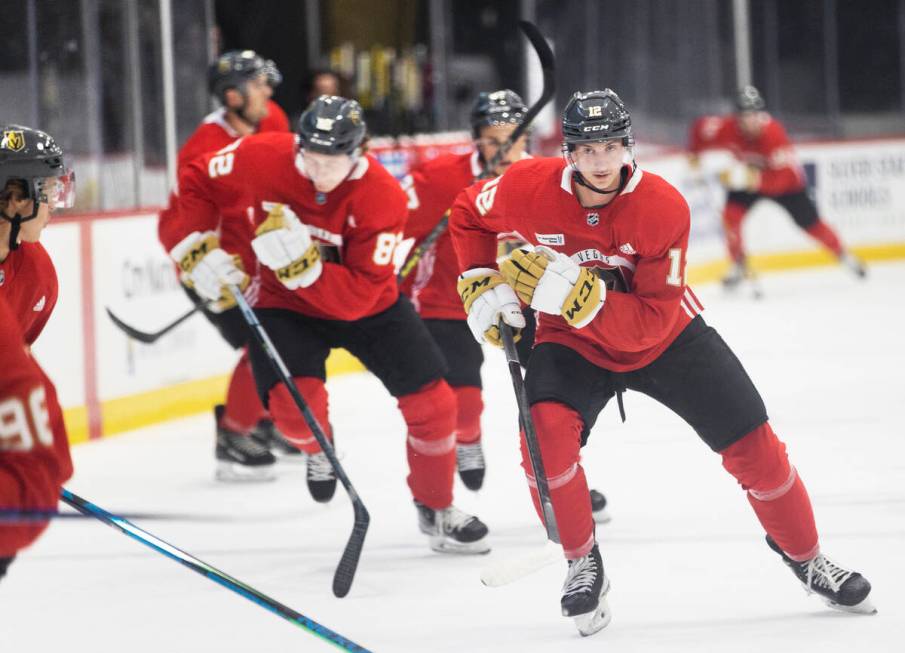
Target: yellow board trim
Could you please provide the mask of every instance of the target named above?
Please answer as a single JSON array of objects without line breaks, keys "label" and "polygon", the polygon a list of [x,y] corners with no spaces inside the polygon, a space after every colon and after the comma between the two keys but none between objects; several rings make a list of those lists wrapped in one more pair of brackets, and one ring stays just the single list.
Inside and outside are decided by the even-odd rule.
[{"label": "yellow board trim", "polygon": [[[153,424],[210,410],[215,403],[223,402],[229,375],[219,376],[187,382],[102,402],[101,411],[104,438],[113,435]],[[837,264],[836,259],[825,250],[754,255],[749,257],[750,266],[760,273]],[[73,445],[88,441],[88,423],[86,406],[64,409],[64,417],[70,441]],[[718,281],[727,271],[729,264],[725,259],[687,267],[688,284],[700,284]],[[868,261],[892,260],[905,258],[905,243],[865,246],[852,248],[853,253]],[[361,371],[366,368],[357,359],[345,350],[333,350],[327,361],[327,373],[329,377]]]}]

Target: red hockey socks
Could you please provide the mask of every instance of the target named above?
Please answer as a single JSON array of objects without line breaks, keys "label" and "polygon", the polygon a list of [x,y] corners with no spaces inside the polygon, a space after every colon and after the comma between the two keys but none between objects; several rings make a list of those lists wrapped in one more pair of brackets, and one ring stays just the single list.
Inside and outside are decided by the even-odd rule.
[{"label": "red hockey socks", "polygon": [[251,367],[246,351],[244,351],[232,374],[227,392],[224,415],[222,421],[224,427],[232,431],[245,434],[251,431],[262,418],[266,417],[266,412],[258,394]]},{"label": "red hockey socks", "polygon": [[[558,402],[544,401],[531,406],[531,414],[533,419],[561,541],[566,558],[575,559],[586,555],[594,545],[594,527],[588,487],[583,469],[579,462],[580,456],[580,437],[584,423],[578,413],[571,408]],[[539,517],[543,520],[534,472],[528,454],[524,431],[520,434],[522,457],[522,465],[527,477],[532,499]]]},{"label": "red hockey socks", "polygon": [[[270,390],[269,397],[270,413],[275,425],[284,438],[303,451],[309,454],[321,452],[321,448],[288,390],[283,383],[279,383]],[[328,395],[323,381],[315,377],[294,377],[293,379],[300,393],[311,410],[329,440],[332,441],[332,432],[328,417]]]},{"label": "red hockey socks", "polygon": [[795,469],[789,463],[784,444],[777,438],[769,424],[765,423],[722,451],[723,466],[735,477],[747,492],[749,501],[764,529],[787,555],[794,560],[803,561],[814,557],[819,550],[818,537],[812,509],[808,494]]},{"label": "red hockey socks", "polygon": [[723,216],[723,220],[727,245],[731,259],[736,262],[741,262],[744,258],[744,251],[742,235],[742,222],[748,210],[746,207],[729,201],[724,207]]},{"label": "red hockey socks", "polygon": [[456,403],[455,396],[445,381],[440,380],[431,383],[412,393],[398,398],[397,402],[408,428],[406,448],[410,472],[407,480],[413,496],[418,502],[436,510],[447,508],[452,504],[455,466],[455,449]]},{"label": "red hockey socks", "polygon": [[457,409],[456,428],[456,440],[458,444],[474,443],[481,438],[481,425],[480,421],[483,410],[482,392],[481,388],[473,386],[452,387],[455,396]]},{"label": "red hockey socks", "polygon": [[829,225],[819,219],[818,221],[806,228],[805,231],[812,237],[821,243],[838,257],[842,257],[843,249],[841,243],[836,233]]}]

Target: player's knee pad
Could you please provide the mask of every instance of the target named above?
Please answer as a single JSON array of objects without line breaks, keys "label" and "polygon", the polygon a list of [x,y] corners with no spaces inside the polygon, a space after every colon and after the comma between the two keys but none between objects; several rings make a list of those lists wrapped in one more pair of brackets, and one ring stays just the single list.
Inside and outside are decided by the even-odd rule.
[{"label": "player's knee pad", "polygon": [[457,408],[456,429],[458,442],[473,442],[481,436],[481,425],[480,421],[483,410],[482,390],[478,387],[472,386],[460,386],[452,388],[455,395]]},{"label": "player's knee pad", "polygon": [[[563,485],[573,478],[578,470],[579,453],[583,421],[578,412],[564,404],[552,401],[542,401],[531,406],[531,414],[541,454],[551,490]],[[530,482],[535,478],[529,457],[525,436],[522,431],[521,442],[523,465]]]},{"label": "player's knee pad", "polygon": [[[294,445],[309,453],[318,451],[319,447],[308,424],[285,385],[280,383],[269,390],[269,406],[272,419],[282,435]],[[328,398],[324,382],[317,377],[294,377],[293,381],[328,438],[331,436],[328,415]]]},{"label": "player's knee pad", "polygon": [[793,485],[796,477],[795,470],[790,465],[784,443],[778,439],[767,421],[756,429],[720,452],[723,465],[754,498],[764,501],[774,500],[784,495]]},{"label": "player's knee pad", "polygon": [[[425,385],[415,392],[398,398],[398,405],[408,427],[410,442],[414,445],[418,442],[434,442],[441,441],[445,448],[451,441],[450,449],[455,446],[456,400],[452,390],[444,380],[438,380]],[[433,451],[432,445],[425,446]]]}]

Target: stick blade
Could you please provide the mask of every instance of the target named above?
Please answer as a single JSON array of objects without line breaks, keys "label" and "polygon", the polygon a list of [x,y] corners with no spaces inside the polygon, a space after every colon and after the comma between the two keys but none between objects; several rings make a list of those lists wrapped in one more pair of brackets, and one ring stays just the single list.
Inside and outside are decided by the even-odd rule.
[{"label": "stick blade", "polygon": [[363,548],[370,520],[368,512],[362,504],[360,511],[356,508],[355,522],[351,534],[334,575],[332,590],[336,598],[343,598],[348,594],[351,588]]},{"label": "stick blade", "polygon": [[549,540],[545,546],[522,556],[508,558],[485,567],[480,574],[481,582],[487,587],[500,587],[520,579],[556,562],[564,559],[561,546]]},{"label": "stick blade", "polygon": [[121,330],[134,340],[147,344],[153,343],[158,337],[156,334],[150,334],[139,331],[124,322],[120,319],[106,306],[105,310],[112,322]]}]

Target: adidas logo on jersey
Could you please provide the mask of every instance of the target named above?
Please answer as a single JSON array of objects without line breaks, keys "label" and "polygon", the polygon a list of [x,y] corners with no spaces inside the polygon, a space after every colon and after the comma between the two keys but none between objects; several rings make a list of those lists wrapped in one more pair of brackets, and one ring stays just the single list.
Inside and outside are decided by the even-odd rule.
[{"label": "adidas logo on jersey", "polygon": [[34,306],[33,309],[34,312],[39,312],[43,310],[46,304],[46,296],[42,296]]},{"label": "adidas logo on jersey", "polygon": [[635,255],[636,251],[630,243],[625,243],[620,246],[619,249],[620,252],[626,255]]}]

